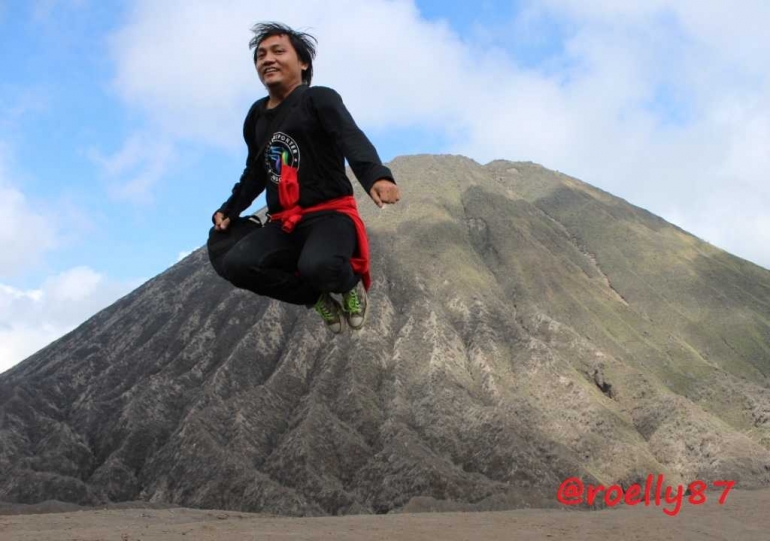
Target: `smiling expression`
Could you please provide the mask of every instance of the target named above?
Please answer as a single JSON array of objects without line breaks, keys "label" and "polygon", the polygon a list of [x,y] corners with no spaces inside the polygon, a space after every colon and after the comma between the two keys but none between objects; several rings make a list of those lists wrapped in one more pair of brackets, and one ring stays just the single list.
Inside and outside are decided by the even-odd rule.
[{"label": "smiling expression", "polygon": [[283,87],[290,88],[302,83],[302,70],[307,69],[308,64],[301,62],[287,35],[275,35],[264,39],[257,48],[256,68],[261,82],[268,88]]}]

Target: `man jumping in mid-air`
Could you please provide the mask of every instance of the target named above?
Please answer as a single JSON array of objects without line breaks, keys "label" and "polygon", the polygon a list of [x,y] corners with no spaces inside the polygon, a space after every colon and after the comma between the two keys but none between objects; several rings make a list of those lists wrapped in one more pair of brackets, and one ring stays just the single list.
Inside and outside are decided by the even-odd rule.
[{"label": "man jumping in mid-air", "polygon": [[[399,201],[400,193],[390,170],[382,164],[374,146],[357,126],[338,93],[327,87],[310,87],[316,38],[277,23],[261,23],[253,27],[254,37],[250,42],[259,79],[267,89],[269,95],[253,103],[246,117],[243,129],[248,151],[245,169],[227,201],[214,213],[208,241],[209,257],[216,272],[235,286],[282,301],[315,308],[333,333],[342,333],[346,322],[353,329],[359,329],[365,324],[368,307],[367,292],[370,287],[368,242],[364,225],[358,213],[352,186],[345,172],[346,158],[359,182],[379,207]],[[239,215],[266,189],[268,220],[264,227],[255,216],[243,218]],[[330,294],[341,294],[341,305]]]}]

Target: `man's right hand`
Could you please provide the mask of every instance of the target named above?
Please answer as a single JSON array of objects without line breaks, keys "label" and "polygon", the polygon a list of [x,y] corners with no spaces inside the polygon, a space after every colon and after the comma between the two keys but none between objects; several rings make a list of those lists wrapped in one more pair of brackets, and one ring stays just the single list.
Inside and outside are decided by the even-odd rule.
[{"label": "man's right hand", "polygon": [[221,212],[216,212],[214,216],[215,224],[215,230],[222,231],[226,230],[230,223],[230,218],[225,218],[225,215]]}]

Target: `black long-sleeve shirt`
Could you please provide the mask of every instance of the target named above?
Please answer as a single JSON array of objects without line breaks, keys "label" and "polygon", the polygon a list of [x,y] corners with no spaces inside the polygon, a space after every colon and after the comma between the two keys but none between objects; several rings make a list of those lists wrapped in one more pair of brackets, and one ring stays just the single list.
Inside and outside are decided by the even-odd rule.
[{"label": "black long-sleeve shirt", "polygon": [[337,92],[327,87],[299,85],[278,107],[267,110],[267,96],[255,102],[249,110],[244,123],[243,133],[248,149],[246,166],[240,179],[233,187],[231,195],[217,211],[231,218],[237,217],[266,189],[268,212],[272,214],[282,210],[278,196],[278,185],[281,167],[288,165],[297,169],[300,192],[299,206],[306,208],[332,199],[353,194],[353,188],[345,172],[345,157],[362,186],[368,194],[376,179],[387,179],[395,183],[391,170],[383,165],[373,145],[356,124]]}]

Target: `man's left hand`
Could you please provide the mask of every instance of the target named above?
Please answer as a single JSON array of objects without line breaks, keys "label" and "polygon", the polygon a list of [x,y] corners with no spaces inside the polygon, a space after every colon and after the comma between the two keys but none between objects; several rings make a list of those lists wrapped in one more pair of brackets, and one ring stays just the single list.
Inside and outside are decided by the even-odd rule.
[{"label": "man's left hand", "polygon": [[381,208],[386,204],[393,204],[400,200],[400,192],[398,186],[388,179],[379,179],[371,186],[370,195],[376,204]]}]

